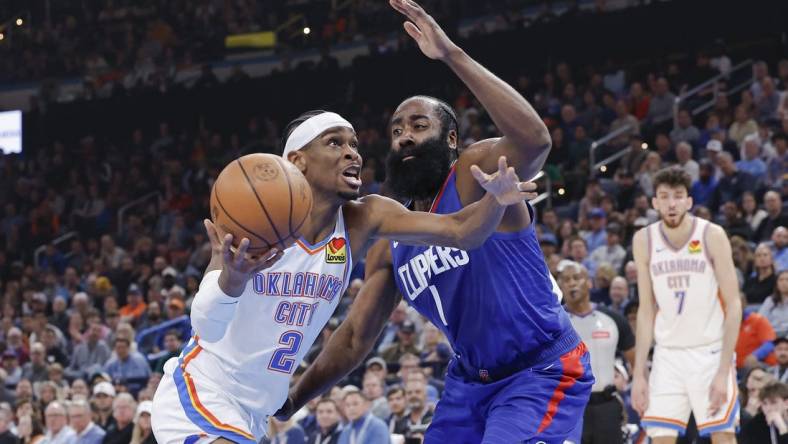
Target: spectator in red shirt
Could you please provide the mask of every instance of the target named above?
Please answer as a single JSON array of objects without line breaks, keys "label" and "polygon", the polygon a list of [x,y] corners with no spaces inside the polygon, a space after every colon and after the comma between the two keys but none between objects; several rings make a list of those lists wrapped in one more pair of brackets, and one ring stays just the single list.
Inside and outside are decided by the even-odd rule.
[{"label": "spectator in red shirt", "polygon": [[[768,366],[774,366],[777,361],[773,352],[774,346],[773,341],[777,338],[774,330],[767,319],[757,313],[755,309],[745,308],[743,313],[741,326],[736,348],[737,369],[741,370],[752,368],[764,363]],[[744,296],[742,298],[742,306],[746,307],[747,302]]]}]

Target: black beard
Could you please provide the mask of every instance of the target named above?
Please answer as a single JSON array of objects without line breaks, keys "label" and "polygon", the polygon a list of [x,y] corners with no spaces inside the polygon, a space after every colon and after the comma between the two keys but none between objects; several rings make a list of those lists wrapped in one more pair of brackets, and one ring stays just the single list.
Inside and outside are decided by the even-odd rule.
[{"label": "black beard", "polygon": [[354,200],[359,198],[360,194],[357,190],[352,192],[338,192],[338,196],[343,200],[348,201]]},{"label": "black beard", "polygon": [[[398,152],[390,151],[387,157],[387,181],[391,190],[397,197],[418,200],[431,198],[436,195],[448,175],[452,158],[452,152],[446,139],[446,133],[439,136],[425,141],[420,144],[400,149]],[[404,163],[402,159],[408,156],[414,156],[414,158]]]}]

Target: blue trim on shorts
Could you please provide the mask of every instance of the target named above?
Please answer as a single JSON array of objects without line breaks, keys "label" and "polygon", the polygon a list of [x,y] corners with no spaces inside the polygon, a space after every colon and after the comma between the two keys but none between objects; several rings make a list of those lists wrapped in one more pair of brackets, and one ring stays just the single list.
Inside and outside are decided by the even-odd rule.
[{"label": "blue trim on shorts", "polygon": [[182,366],[184,357],[198,345],[195,339],[190,345],[186,347],[179,358],[179,363],[174,372],[173,377],[177,390],[180,402],[188,419],[202,430],[211,435],[216,435],[235,442],[239,444],[258,444],[256,441],[234,432],[220,429],[214,426],[198,411],[193,407],[187,388]]},{"label": "blue trim on shorts", "polygon": [[664,428],[668,429],[677,430],[681,436],[684,436],[686,432],[686,427],[683,427],[676,424],[665,422],[648,420],[646,421],[641,421],[641,425],[643,428],[654,427]]},{"label": "blue trim on shorts", "polygon": [[711,434],[720,431],[728,429],[733,428],[736,419],[739,412],[740,405],[738,399],[735,402],[734,407],[727,422],[722,424],[706,428],[701,431],[699,429],[699,435],[703,437],[709,436]]}]

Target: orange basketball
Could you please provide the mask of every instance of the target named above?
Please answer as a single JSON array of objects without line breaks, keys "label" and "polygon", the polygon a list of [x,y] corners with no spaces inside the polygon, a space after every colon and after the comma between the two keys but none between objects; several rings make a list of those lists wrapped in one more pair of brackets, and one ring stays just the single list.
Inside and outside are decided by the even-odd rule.
[{"label": "orange basketball", "polygon": [[233,243],[236,247],[244,237],[250,239],[249,254],[255,255],[274,247],[281,251],[294,243],[300,234],[300,230],[309,216],[313,203],[311,189],[305,177],[292,163],[276,155],[257,153],[241,157],[228,164],[219,175],[213,186],[210,198],[211,218],[222,236],[224,232],[233,234]]}]

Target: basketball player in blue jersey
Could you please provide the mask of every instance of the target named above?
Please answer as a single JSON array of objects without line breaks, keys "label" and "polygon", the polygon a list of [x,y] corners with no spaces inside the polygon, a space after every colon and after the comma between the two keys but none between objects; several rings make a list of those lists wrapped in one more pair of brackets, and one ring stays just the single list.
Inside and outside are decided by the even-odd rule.
[{"label": "basketball player in blue jersey", "polygon": [[500,157],[497,171],[491,176],[474,167],[474,176],[488,192],[483,201],[450,215],[411,212],[394,200],[374,195],[359,198],[361,158],[357,151],[358,140],[351,124],[335,113],[316,111],[304,115],[288,127],[283,159],[267,159],[273,166],[255,165],[262,168],[298,168],[305,176],[312,190],[313,206],[295,244],[278,254],[273,249],[257,259],[248,256],[249,238],[241,239],[236,251],[231,249],[232,234],[221,235],[222,228],[205,221],[212,246],[212,258],[192,305],[191,318],[194,335],[178,358],[172,358],[164,365],[164,375],[153,399],[152,431],[160,444],[202,444],[215,441],[255,444],[265,436],[268,417],[286,402],[291,376],[335,310],[348,284],[354,257],[362,257],[376,238],[469,248],[479,244],[496,229],[507,205],[519,205],[534,187],[520,182],[513,169],[507,167],[505,157]]},{"label": "basketball player in blue jersey", "polygon": [[[594,381],[586,349],[557,298],[533,228],[534,211],[526,202],[508,207],[497,231],[480,247],[469,250],[379,242],[368,252],[365,285],[354,302],[348,317],[291,392],[290,399],[281,412],[285,416],[320,394],[360,363],[372,347],[401,292],[407,301],[445,333],[455,353],[446,377],[446,386],[424,443],[562,443],[581,429],[582,416]],[[469,57],[449,39],[434,20],[413,1],[391,0],[391,5],[408,19],[403,26],[427,57],[445,62],[463,81],[485,107],[504,137],[480,141],[460,151],[457,122],[452,108],[435,98],[414,96],[399,104],[390,121],[391,149],[387,163],[388,181],[399,199],[410,202],[411,208],[441,214],[452,213],[481,199],[484,191],[474,183],[469,167],[477,163],[485,172],[494,170],[497,157],[505,155],[520,177],[531,178],[540,170],[550,150],[549,132],[535,111],[519,93]]]}]

